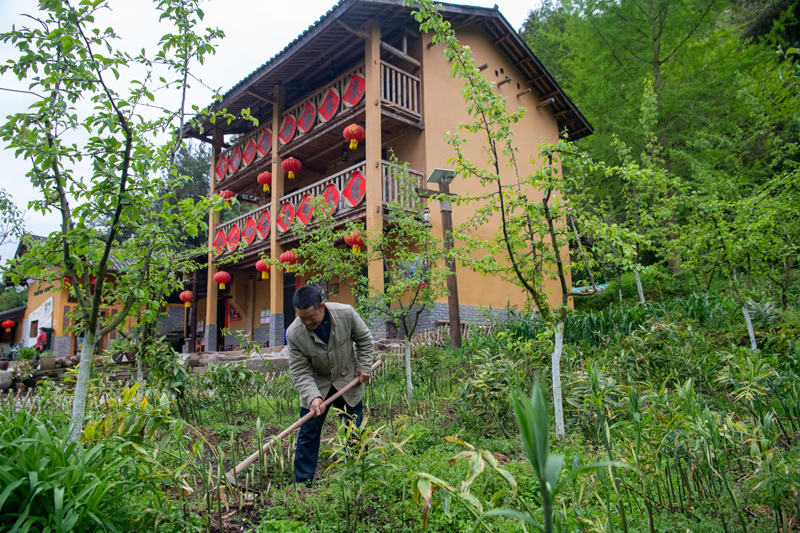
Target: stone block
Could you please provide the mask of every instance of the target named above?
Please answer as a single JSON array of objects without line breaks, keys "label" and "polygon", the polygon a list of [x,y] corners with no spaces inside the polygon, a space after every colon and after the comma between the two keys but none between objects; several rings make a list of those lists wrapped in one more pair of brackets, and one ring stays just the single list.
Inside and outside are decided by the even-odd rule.
[{"label": "stone block", "polygon": [[41,356],[40,359],[39,368],[42,370],[52,370],[56,368],[56,364],[55,359],[57,358],[53,355],[48,355],[46,356]]},{"label": "stone block", "polygon": [[0,371],[0,390],[6,390],[11,388],[12,383],[13,379],[10,371]]}]

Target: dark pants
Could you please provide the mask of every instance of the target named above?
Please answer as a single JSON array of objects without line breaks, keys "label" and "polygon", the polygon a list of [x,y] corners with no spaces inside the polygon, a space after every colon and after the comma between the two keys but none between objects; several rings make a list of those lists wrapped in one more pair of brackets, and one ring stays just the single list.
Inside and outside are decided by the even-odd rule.
[{"label": "dark pants", "polygon": [[[302,425],[298,434],[294,464],[295,472],[295,482],[311,484],[316,469],[320,445],[320,438],[323,424],[330,408],[330,404],[321,416],[313,417]],[[347,412],[340,419],[344,422],[355,417],[356,426],[361,427],[363,411],[361,400],[355,407],[349,407],[341,396],[332,402],[333,406]],[[325,400],[327,400],[337,392],[332,386]],[[309,410],[301,407],[300,413],[301,417],[309,413]]]}]

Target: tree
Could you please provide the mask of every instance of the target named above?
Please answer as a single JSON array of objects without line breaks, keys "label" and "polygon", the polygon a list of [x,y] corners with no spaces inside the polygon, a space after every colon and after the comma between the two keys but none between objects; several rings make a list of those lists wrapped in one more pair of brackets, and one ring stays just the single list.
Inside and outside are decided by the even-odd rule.
[{"label": "tree", "polygon": [[[82,431],[94,340],[122,326],[129,312],[156,313],[164,296],[182,286],[175,271],[191,269],[186,257],[176,253],[186,239],[198,235],[212,202],[187,199],[157,203],[156,192],[166,190],[165,170],[172,181],[185,182],[190,178],[178,176],[174,164],[186,119],[186,90],[190,64],[201,61],[214,50],[213,41],[223,34],[212,28],[197,34],[196,27],[204,15],[196,0],[160,0],[155,7],[158,20],[172,24],[173,30],[160,38],[158,52],[150,58],[144,51],[134,56],[113,48],[115,29],[97,27],[95,14],[111,6],[107,0],[92,0],[73,6],[67,1],[40,1],[40,13],[31,16],[36,25],[8,30],[0,38],[15,45],[19,55],[0,67],[0,73],[9,73],[29,82],[29,92],[36,99],[27,110],[10,116],[0,129],[0,135],[15,154],[31,163],[27,176],[42,196],[31,203],[31,208],[42,213],[59,212],[62,226],[41,243],[31,243],[30,252],[10,265],[11,278],[50,282],[68,277],[77,305],[74,318],[85,339],[72,410],[70,440],[77,441]],[[100,308],[120,302],[122,311],[101,319]],[[160,105],[172,90],[180,99],[176,110]],[[123,78],[143,74],[141,80]],[[155,140],[166,137],[167,141],[157,145]],[[146,116],[142,109],[156,109]]]},{"label": "tree", "polygon": [[16,205],[11,197],[5,189],[0,188],[0,245],[3,245],[11,239],[16,238],[21,238],[24,232],[24,213]]},{"label": "tree", "polygon": [[[586,292],[575,292],[570,288],[569,273],[572,268],[589,268],[590,260],[582,250],[578,262],[568,263],[564,256],[569,240],[576,238],[567,222],[571,211],[568,195],[570,184],[561,171],[562,158],[570,158],[576,168],[590,166],[587,156],[578,152],[575,146],[562,140],[552,145],[541,143],[532,161],[537,169],[529,175],[520,175],[517,160],[519,152],[514,142],[513,125],[523,117],[525,109],[509,113],[504,99],[494,92],[494,83],[487,80],[475,66],[470,50],[459,45],[455,33],[430,1],[420,1],[415,14],[421,30],[434,33],[433,42],[444,44],[444,55],[452,64],[451,76],[464,82],[462,93],[472,122],[460,124],[458,131],[450,132],[447,139],[456,154],[452,158],[457,176],[478,178],[487,192],[459,200],[477,204],[474,213],[459,229],[458,236],[469,253],[460,253],[459,257],[468,267],[509,280],[526,291],[536,310],[549,322],[553,332],[552,376],[557,438],[565,438],[561,392],[560,362],[563,351],[564,331],[570,298],[595,293],[595,286]],[[464,145],[475,137],[485,142],[483,149],[488,155],[487,169],[470,161],[465,154]],[[548,302],[545,283],[549,279],[558,280],[560,303],[554,309]],[[489,242],[474,237],[483,226],[496,227],[500,226]],[[602,230],[607,236],[619,231],[615,227],[596,220],[591,223],[596,232]],[[514,171],[514,180],[509,180],[500,170],[507,166]],[[635,241],[630,234],[628,239],[618,239],[624,247]]]},{"label": "tree", "polygon": [[[294,273],[309,276],[311,281],[328,280],[335,277],[355,294],[356,308],[368,324],[390,321],[404,334],[405,358],[408,402],[413,401],[413,386],[411,362],[411,341],[423,312],[430,311],[436,301],[448,295],[445,280],[448,272],[444,264],[446,252],[423,219],[421,203],[417,197],[416,188],[420,186],[419,178],[411,177],[407,164],[401,164],[392,156],[393,178],[398,187],[398,198],[387,206],[388,213],[382,233],[374,235],[368,234],[360,223],[337,224],[336,220],[328,214],[328,207],[323,198],[317,198],[312,211],[316,214],[316,223],[305,226],[296,220],[293,226],[293,231],[300,244],[294,249],[298,262],[287,269]],[[385,273],[383,288],[378,288],[367,276],[366,265],[376,261],[384,265]],[[343,246],[345,237],[357,234],[363,242],[363,251],[351,251],[347,245]],[[276,268],[287,268],[278,262],[272,265]]]}]

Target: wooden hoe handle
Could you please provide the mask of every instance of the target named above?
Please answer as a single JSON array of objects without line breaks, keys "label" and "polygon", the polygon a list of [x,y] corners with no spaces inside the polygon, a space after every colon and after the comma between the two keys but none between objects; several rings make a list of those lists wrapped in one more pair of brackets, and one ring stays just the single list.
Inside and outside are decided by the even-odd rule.
[{"label": "wooden hoe handle", "polygon": [[[266,452],[271,445],[287,436],[307,421],[314,417],[311,411],[290,426],[263,445],[261,450],[258,450],[246,458],[232,469],[226,473],[226,477],[232,485],[237,485],[235,476],[256,461],[259,457],[260,453]],[[325,408],[347,391],[358,384],[358,378],[357,377],[328,399],[323,402],[322,406]],[[371,372],[373,372],[383,363],[379,359],[371,366]]]}]

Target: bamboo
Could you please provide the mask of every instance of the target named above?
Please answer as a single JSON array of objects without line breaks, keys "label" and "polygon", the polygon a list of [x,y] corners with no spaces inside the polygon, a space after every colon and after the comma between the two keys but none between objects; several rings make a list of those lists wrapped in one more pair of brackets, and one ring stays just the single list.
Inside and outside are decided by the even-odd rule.
[{"label": "bamboo", "polygon": [[[235,476],[249,466],[259,458],[259,454],[266,451],[274,442],[278,442],[313,417],[313,412],[309,412],[279,434],[275,436],[260,449],[253,453],[225,474],[229,483],[234,486],[238,486]],[[323,402],[323,408],[329,405],[347,391],[359,383],[357,377],[349,383],[335,394]],[[379,359],[371,366],[371,372],[373,372],[383,363]]]}]

